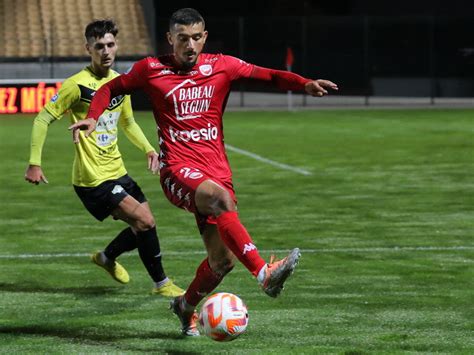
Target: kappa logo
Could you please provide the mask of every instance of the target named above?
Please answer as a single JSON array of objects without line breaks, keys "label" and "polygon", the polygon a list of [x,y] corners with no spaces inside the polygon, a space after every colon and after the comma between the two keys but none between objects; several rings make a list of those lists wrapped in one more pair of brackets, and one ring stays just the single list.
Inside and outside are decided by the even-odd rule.
[{"label": "kappa logo", "polygon": [[244,245],[243,254],[244,255],[248,252],[253,251],[251,250],[256,250],[256,246],[252,243],[249,243]]},{"label": "kappa logo", "polygon": [[157,62],[150,62],[149,65],[152,68],[157,68],[165,66],[161,63]]},{"label": "kappa logo", "polygon": [[116,194],[120,193],[124,191],[123,187],[119,185],[115,185],[112,191],[112,194]]},{"label": "kappa logo", "polygon": [[216,57],[212,57],[212,58],[205,59],[206,64],[207,63],[211,63],[216,61],[220,58]]},{"label": "kappa logo", "polygon": [[174,74],[173,71],[172,71],[169,69],[162,69],[159,73],[159,75],[167,75]]},{"label": "kappa logo", "polygon": [[244,245],[243,254],[244,255],[248,252],[253,251],[251,250],[256,250],[256,246],[252,243],[249,243]]},{"label": "kappa logo", "polygon": [[211,75],[212,73],[212,66],[209,64],[204,64],[199,67],[199,71],[200,71],[202,75],[207,76]]}]

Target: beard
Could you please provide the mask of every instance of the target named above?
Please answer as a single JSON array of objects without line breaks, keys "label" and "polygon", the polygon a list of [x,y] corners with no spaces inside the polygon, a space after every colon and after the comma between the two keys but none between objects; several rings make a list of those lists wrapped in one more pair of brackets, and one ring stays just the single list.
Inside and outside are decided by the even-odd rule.
[{"label": "beard", "polygon": [[197,61],[197,58],[196,60],[188,62],[183,62],[181,65],[181,69],[185,71],[188,71],[193,68]]}]

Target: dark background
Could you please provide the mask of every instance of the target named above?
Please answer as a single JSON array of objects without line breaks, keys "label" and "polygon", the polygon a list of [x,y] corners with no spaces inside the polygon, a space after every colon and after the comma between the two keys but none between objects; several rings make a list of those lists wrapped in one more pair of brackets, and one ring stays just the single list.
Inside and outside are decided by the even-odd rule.
[{"label": "dark background", "polygon": [[204,17],[213,16],[238,16],[261,15],[265,16],[276,15],[290,16],[311,15],[385,15],[393,16],[408,15],[465,15],[474,14],[474,5],[472,0],[400,0],[396,1],[380,0],[305,0],[274,0],[232,1],[221,3],[217,6],[212,1],[196,1],[177,1],[173,2],[157,1],[155,6],[158,16],[167,17],[174,11],[183,7],[192,7],[200,11]]},{"label": "dark background", "polygon": [[[165,39],[169,16],[176,10],[183,7],[194,7],[204,16],[209,34],[206,52],[220,52],[236,56],[254,64],[277,69],[285,69],[286,47],[292,47],[295,59],[292,71],[311,78],[328,78],[341,84],[340,95],[358,95],[428,97],[474,97],[474,1],[462,0],[447,1],[407,0],[392,1],[372,0],[305,1],[301,0],[283,1],[253,1],[223,2],[218,6],[208,1],[155,2],[157,53],[169,52],[170,48]],[[273,89],[251,83],[246,85],[246,90],[269,91]]]}]

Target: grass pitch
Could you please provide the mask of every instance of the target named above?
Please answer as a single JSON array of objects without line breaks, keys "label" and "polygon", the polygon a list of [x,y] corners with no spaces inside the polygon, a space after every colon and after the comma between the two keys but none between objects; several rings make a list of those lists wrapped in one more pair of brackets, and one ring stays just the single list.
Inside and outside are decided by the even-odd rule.
[{"label": "grass pitch", "polygon": [[[125,225],[116,221],[97,222],[85,210],[70,185],[73,150],[67,119],[51,125],[44,151],[43,167],[50,185],[32,186],[22,179],[28,161],[29,139],[33,116],[5,116],[0,118],[1,199],[0,220],[0,353],[142,353],[197,354],[220,353],[238,354],[391,353],[474,353],[473,327],[474,251],[474,110],[338,110],[306,112],[228,112],[225,118],[226,143],[262,158],[258,160],[234,151],[228,153],[233,170],[241,217],[265,259],[274,251],[280,257],[296,245],[303,250],[300,264],[279,299],[269,299],[245,269],[239,264],[216,290],[236,293],[247,303],[250,316],[248,331],[232,343],[217,343],[207,338],[185,339],[180,336],[178,319],[168,310],[168,301],[149,294],[151,283],[136,253],[121,257],[121,262],[128,270],[133,280],[126,286],[118,284],[88,260],[88,254],[105,246]],[[192,215],[174,207],[163,196],[157,177],[146,172],[144,156],[121,134],[120,145],[129,174],[138,181],[147,196],[156,217],[167,273],[181,286],[186,287],[205,254]],[[138,121],[151,141],[156,142],[154,125],[150,113],[137,113]],[[311,175],[300,174],[291,167],[307,170]]]}]

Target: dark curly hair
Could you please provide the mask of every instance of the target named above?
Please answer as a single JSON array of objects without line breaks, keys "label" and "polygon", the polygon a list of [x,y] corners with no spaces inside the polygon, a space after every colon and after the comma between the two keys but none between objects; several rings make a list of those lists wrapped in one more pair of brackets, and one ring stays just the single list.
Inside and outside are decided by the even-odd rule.
[{"label": "dark curly hair", "polygon": [[88,42],[90,39],[103,38],[107,33],[111,33],[115,37],[119,31],[117,26],[115,22],[111,19],[103,19],[99,20],[95,20],[90,23],[86,26],[85,33],[85,37]]}]

